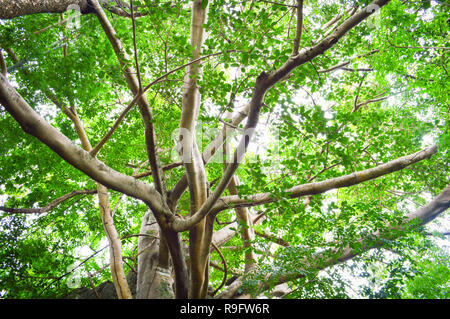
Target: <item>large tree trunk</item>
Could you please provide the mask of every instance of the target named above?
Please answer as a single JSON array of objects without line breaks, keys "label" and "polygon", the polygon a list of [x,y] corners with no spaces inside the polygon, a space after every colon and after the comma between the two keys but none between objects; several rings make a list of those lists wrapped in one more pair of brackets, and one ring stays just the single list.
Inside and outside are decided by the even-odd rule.
[{"label": "large tree trunk", "polygon": [[149,210],[143,218],[140,230],[140,235],[138,241],[138,269],[136,295],[136,299],[161,299],[174,298],[174,294],[173,285],[174,281],[171,275],[171,273],[167,268],[159,267],[160,233],[158,225],[151,212]]}]

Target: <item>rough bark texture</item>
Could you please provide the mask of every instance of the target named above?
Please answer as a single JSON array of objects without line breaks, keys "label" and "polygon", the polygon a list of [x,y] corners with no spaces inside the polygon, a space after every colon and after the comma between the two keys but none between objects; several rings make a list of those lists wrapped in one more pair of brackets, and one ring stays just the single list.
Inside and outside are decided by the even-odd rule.
[{"label": "rough bark texture", "polygon": [[160,235],[158,225],[151,212],[147,212],[144,217],[141,225],[140,234],[149,236],[140,236],[138,242],[138,259],[136,299],[165,299],[174,297],[173,286],[173,280],[170,272],[165,268],[158,267],[159,263],[159,257]]}]

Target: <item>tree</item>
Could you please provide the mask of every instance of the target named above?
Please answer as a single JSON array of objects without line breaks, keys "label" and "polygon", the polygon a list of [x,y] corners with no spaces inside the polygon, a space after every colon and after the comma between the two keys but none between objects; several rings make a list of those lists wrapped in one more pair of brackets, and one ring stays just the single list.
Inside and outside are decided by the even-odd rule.
[{"label": "tree", "polygon": [[[37,2],[0,0],[0,16],[2,20],[0,94],[2,148],[1,189],[4,193],[1,219],[3,255],[1,278],[6,296],[51,296],[68,291],[60,286],[73,274],[78,249],[89,247],[94,254],[76,263],[90,273],[82,280],[95,287],[92,272],[100,273],[104,269],[95,262],[95,257],[108,246],[110,275],[119,298],[207,298],[255,297],[280,285],[292,291],[320,271],[421,227],[443,213],[450,205],[449,167],[448,52],[448,6],[439,2],[386,0],[364,1],[299,1],[290,2],[217,0],[159,1],[52,0]],[[127,270],[137,275],[136,293],[131,290],[126,276]],[[250,147],[256,143],[265,146],[265,152]],[[406,206],[406,199],[419,204]],[[424,202],[430,193],[435,199]],[[107,246],[100,240],[106,234]]]}]

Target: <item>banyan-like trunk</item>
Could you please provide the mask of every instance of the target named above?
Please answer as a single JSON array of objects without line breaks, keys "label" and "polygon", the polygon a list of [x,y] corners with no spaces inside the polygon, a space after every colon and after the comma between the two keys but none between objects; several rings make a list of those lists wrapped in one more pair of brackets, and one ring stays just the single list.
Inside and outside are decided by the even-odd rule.
[{"label": "banyan-like trunk", "polygon": [[174,294],[173,285],[174,281],[171,272],[165,268],[159,266],[159,260],[160,246],[161,244],[159,227],[151,212],[149,210],[144,216],[141,224],[140,235],[138,241],[138,269],[136,295],[136,299],[163,299],[174,298]]}]

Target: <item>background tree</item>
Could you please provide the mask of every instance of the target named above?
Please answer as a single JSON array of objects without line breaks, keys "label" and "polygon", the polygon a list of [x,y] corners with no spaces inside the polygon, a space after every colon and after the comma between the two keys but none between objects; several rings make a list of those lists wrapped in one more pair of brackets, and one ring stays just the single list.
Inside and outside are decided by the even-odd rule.
[{"label": "background tree", "polygon": [[[422,226],[444,213],[450,205],[449,167],[448,38],[448,6],[438,1],[350,1],[157,1],[53,0],[40,2],[0,0],[1,42],[0,108],[1,160],[0,168],[2,265],[0,269],[1,295],[12,298],[63,296],[75,285],[90,286],[99,298],[98,283],[111,278],[118,298],[214,298],[256,297],[265,294],[288,297],[305,297],[327,268],[397,241],[427,233]],[[337,290],[321,279],[322,286]]]}]

